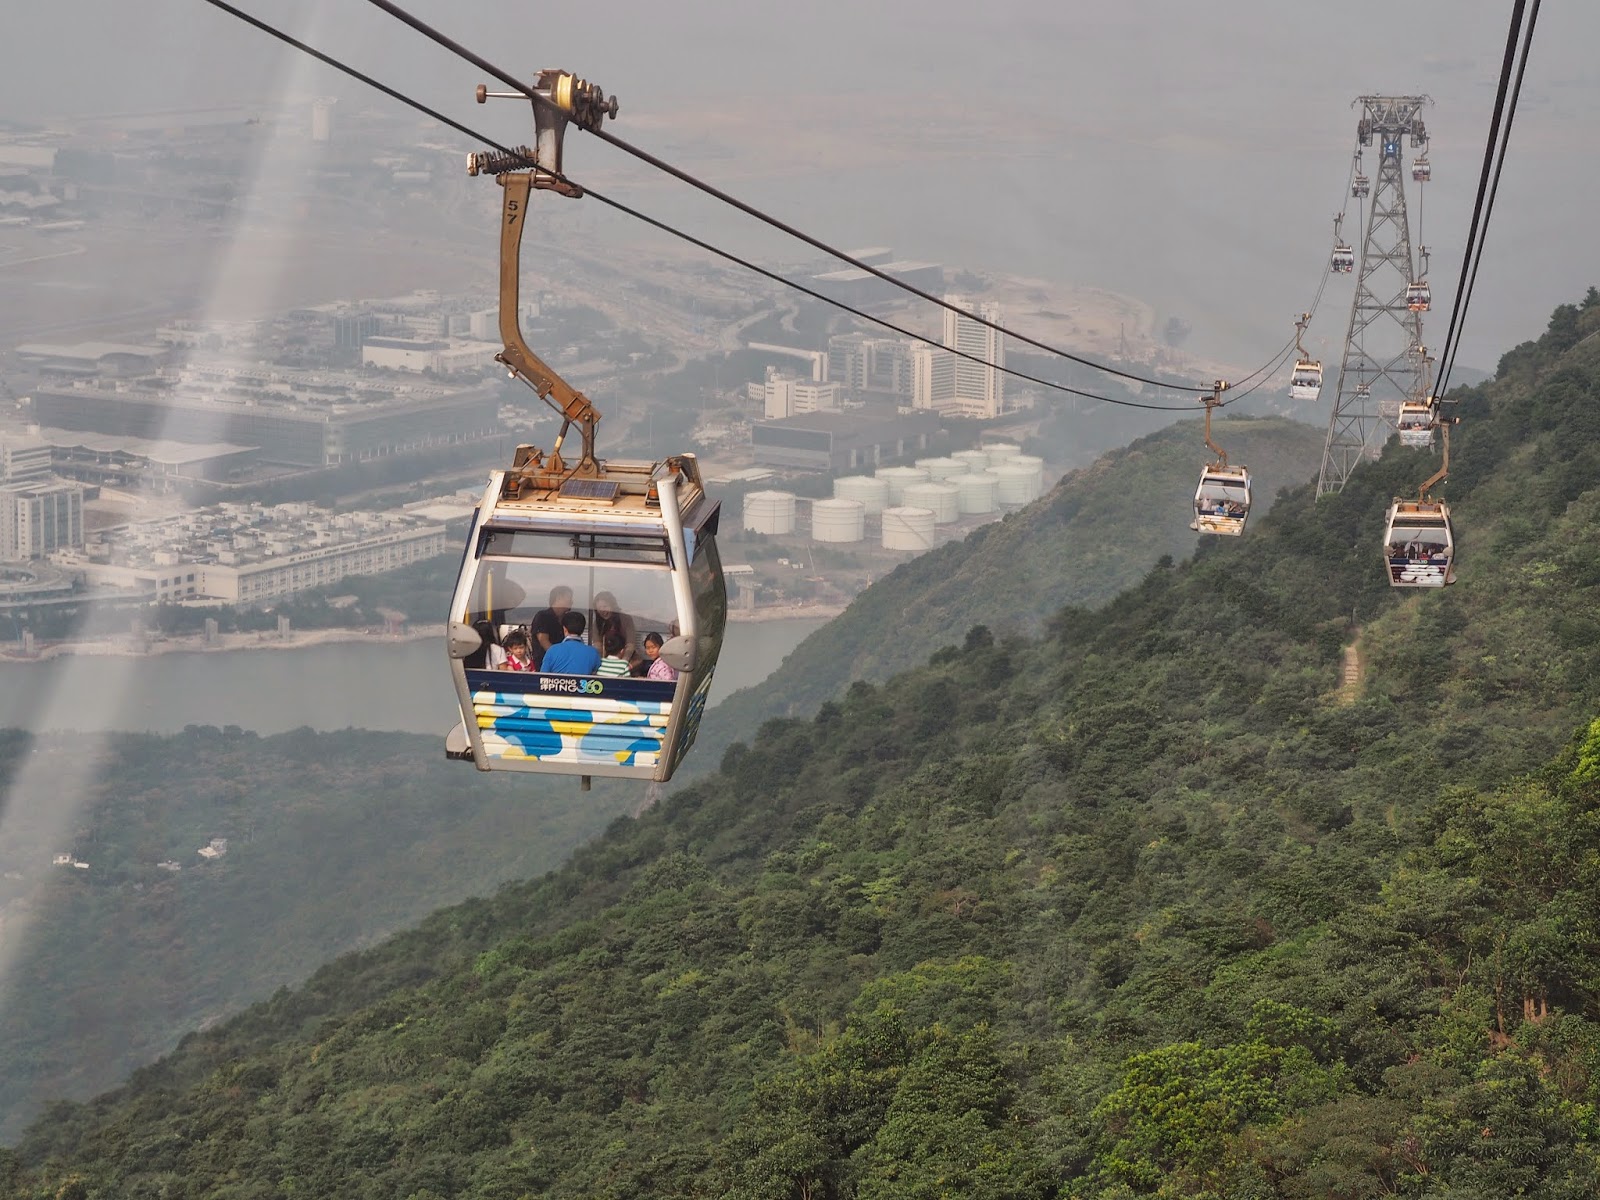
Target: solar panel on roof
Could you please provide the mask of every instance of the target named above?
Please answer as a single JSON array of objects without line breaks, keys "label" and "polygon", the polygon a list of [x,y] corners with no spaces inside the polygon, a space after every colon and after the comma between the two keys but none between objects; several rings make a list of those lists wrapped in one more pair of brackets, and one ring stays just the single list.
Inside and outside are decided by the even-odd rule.
[{"label": "solar panel on roof", "polygon": [[563,499],[608,502],[615,502],[621,487],[620,483],[602,480],[572,479],[564,482],[559,491],[559,497]]}]

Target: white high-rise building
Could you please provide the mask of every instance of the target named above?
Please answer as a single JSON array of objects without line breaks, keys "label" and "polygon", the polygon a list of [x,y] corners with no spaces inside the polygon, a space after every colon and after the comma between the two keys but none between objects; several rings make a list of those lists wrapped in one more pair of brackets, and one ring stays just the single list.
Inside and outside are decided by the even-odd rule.
[{"label": "white high-rise building", "polygon": [[[992,418],[1004,412],[1004,374],[995,368],[1005,366],[1005,339],[1002,333],[949,310],[944,311],[943,345],[982,361],[953,356],[955,376],[954,395],[944,406],[934,405],[944,412],[979,418]],[[996,325],[1002,324],[1001,306],[990,301],[976,306],[956,295],[946,295],[945,300]]]},{"label": "white high-rise building", "polygon": [[333,110],[338,98],[328,97],[319,97],[312,102],[311,136],[314,143],[327,143],[331,141],[333,128]]},{"label": "white high-rise building", "polygon": [[767,420],[772,420],[824,411],[837,411],[841,406],[842,389],[840,383],[803,380],[783,375],[769,367],[763,387],[764,415]]},{"label": "white high-rise building", "polygon": [[16,561],[39,558],[58,550],[83,546],[83,488],[77,484],[62,482],[0,484],[0,560]]},{"label": "white high-rise building", "polygon": [[953,411],[956,403],[956,368],[959,360],[948,350],[919,343],[911,348],[910,355],[912,386],[912,407],[920,409],[930,409],[941,412]]}]

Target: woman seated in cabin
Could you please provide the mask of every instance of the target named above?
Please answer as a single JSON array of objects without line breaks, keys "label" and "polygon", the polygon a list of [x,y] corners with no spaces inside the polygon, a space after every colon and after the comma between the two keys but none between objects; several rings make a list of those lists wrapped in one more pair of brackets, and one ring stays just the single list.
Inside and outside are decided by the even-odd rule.
[{"label": "woman seated in cabin", "polygon": [[482,640],[480,646],[463,660],[463,665],[468,669],[501,669],[506,657],[506,653],[500,642],[495,624],[486,618],[481,618],[473,622],[472,627]]},{"label": "woman seated in cabin", "polygon": [[609,591],[599,591],[594,596],[593,603],[594,621],[591,633],[591,644],[604,649],[613,633],[622,639],[621,657],[630,664],[642,660],[642,654],[634,620],[620,609],[615,595]]}]

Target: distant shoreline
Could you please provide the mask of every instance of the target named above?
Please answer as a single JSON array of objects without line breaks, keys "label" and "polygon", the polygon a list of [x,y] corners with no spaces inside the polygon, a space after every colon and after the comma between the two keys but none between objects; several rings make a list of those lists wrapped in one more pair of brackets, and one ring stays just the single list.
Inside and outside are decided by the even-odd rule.
[{"label": "distant shoreline", "polygon": [[[139,658],[178,653],[210,653],[255,650],[290,650],[330,644],[371,642],[404,643],[441,639],[442,630],[433,627],[408,629],[405,633],[390,633],[373,629],[337,628],[291,631],[284,637],[272,630],[221,634],[208,642],[202,634],[172,636],[156,635],[144,642],[126,634],[110,638],[77,640],[43,644],[34,655],[23,655],[11,647],[0,651],[0,663],[40,663],[68,656],[89,656]],[[730,610],[729,621],[735,623],[759,623],[788,620],[830,620],[844,611],[844,605],[794,605],[766,607],[752,610]]]}]

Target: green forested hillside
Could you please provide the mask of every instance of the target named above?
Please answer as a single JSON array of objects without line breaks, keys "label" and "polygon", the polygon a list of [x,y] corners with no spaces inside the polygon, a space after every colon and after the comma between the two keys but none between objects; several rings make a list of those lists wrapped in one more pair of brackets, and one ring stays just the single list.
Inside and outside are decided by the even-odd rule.
[{"label": "green forested hillside", "polygon": [[[0,744],[0,777],[26,759],[56,764],[10,785],[47,792],[89,753],[95,756],[94,785],[82,811],[65,820],[46,798],[11,794],[0,857],[0,929],[22,941],[0,984],[0,1136],[16,1136],[45,1099],[93,1095],[170,1049],[183,1033],[302,980],[328,959],[409,926],[435,908],[551,868],[622,810],[582,795],[575,787],[486,777],[443,760],[433,739],[378,733],[314,734],[309,729],[270,738],[209,727],[173,737],[116,736],[101,749],[79,737],[29,737],[12,732]],[[213,837],[228,838],[227,855],[209,863],[195,852]],[[53,852],[69,852],[90,864],[87,871],[49,866]]]},{"label": "green forested hillside", "polygon": [[[1442,594],[1397,593],[1385,585],[1378,544],[1384,506],[1431,469],[1425,453],[1392,451],[1331,498],[1293,491],[1243,540],[1207,542],[1189,563],[1163,563],[1102,610],[1064,609],[1038,639],[996,638],[984,627],[882,686],[859,682],[809,720],[777,720],[724,754],[719,771],[583,849],[553,875],[436,914],[417,931],[327,966],[311,982],[202,1033],[104,1098],[53,1108],[0,1163],[0,1196],[559,1196],[1256,1198],[1521,1196],[1573,1200],[1600,1192],[1600,722],[1595,592],[1600,571],[1600,344],[1578,340],[1600,326],[1600,308],[1560,310],[1543,342],[1508,354],[1499,381],[1464,398],[1452,499],[1462,540],[1461,584]],[[1341,651],[1359,635],[1365,674],[1340,694]]]},{"label": "green forested hillside", "polygon": [[[855,599],[847,611],[804,641],[772,678],[733,697],[714,714],[702,736],[716,748],[749,736],[770,716],[807,715],[858,678],[877,683],[924,660],[938,648],[959,643],[967,628],[981,622],[1001,636],[1037,634],[1046,619],[1066,605],[1098,605],[1139,580],[1161,556],[1186,557],[1196,546],[1191,505],[1199,469],[1208,458],[1199,421],[1185,421],[1144,437],[1067,476],[1040,502],[897,567]],[[1315,475],[1326,431],[1285,418],[1235,418],[1217,419],[1214,432],[1235,462],[1248,464],[1254,479],[1257,516],[1269,510],[1279,491]]]}]

